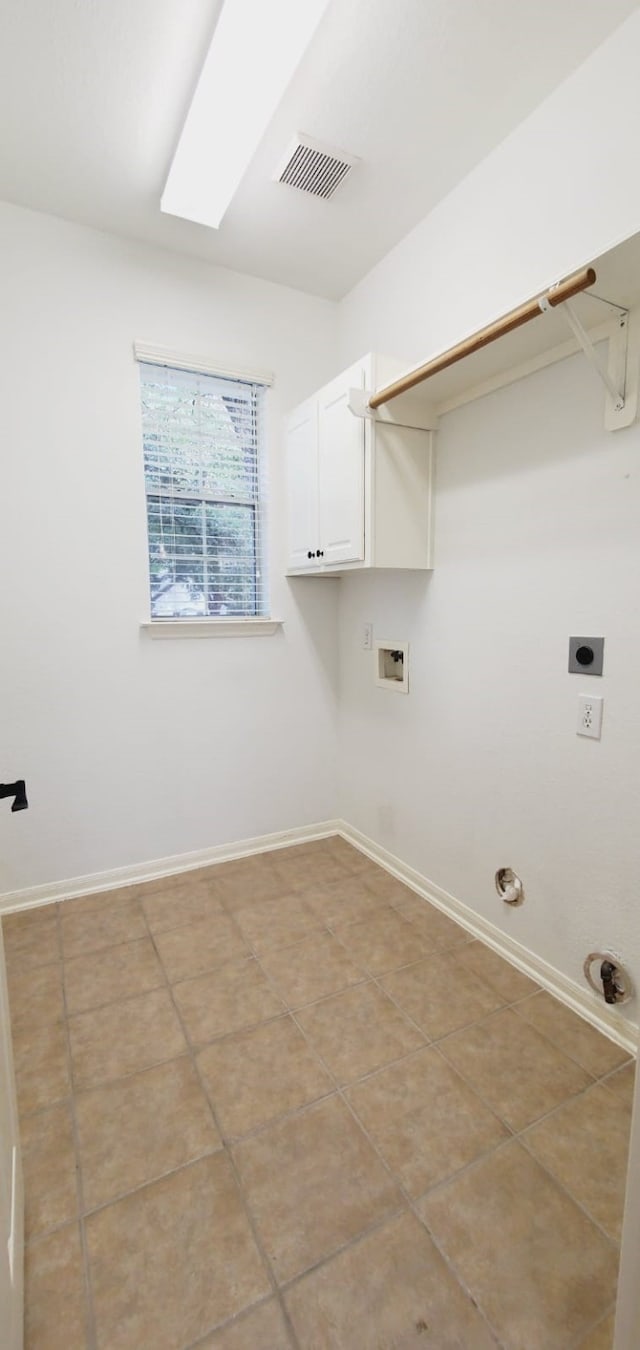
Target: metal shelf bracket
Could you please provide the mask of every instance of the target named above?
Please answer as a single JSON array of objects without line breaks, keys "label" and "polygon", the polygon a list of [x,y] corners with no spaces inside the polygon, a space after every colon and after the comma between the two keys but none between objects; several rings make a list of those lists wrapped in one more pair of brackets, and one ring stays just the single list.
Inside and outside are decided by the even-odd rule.
[{"label": "metal shelf bracket", "polygon": [[617,322],[617,335],[623,334],[623,343],[618,346],[622,348],[623,361],[616,360],[616,365],[621,367],[614,375],[611,371],[611,352],[608,366],[604,364],[595,348],[587,331],[579,318],[571,301],[565,301],[563,309],[568,324],[590,363],[596,371],[612,399],[614,412],[620,412],[625,408],[627,341],[629,311],[622,311]]}]

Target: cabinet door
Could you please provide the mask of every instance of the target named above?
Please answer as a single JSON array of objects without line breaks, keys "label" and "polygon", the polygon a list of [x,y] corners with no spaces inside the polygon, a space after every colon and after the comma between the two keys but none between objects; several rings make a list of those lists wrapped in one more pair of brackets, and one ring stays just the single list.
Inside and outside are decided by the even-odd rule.
[{"label": "cabinet door", "polygon": [[363,560],[365,547],[364,504],[365,422],[350,412],[348,405],[349,388],[364,387],[365,367],[360,363],[346,371],[322,390],[318,397],[318,488],[321,561],[326,565]]},{"label": "cabinet door", "polygon": [[319,547],[318,510],[318,432],[317,401],[314,397],[294,411],[288,420],[287,428],[288,516],[288,569],[318,570],[321,560],[316,557],[316,551]]}]

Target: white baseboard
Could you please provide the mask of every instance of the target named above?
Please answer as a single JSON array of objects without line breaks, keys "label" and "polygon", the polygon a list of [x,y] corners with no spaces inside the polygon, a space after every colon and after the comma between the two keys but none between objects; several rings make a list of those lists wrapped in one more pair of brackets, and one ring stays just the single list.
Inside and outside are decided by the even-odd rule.
[{"label": "white baseboard", "polygon": [[636,1053],[639,1027],[620,1009],[608,1009],[588,988],[584,988],[529,950],[509,937],[493,924],[343,820],[336,819],[183,854],[7,893],[0,895],[0,915],[185,872],[199,868],[326,837],[336,833],[436,907],[452,917],[466,929],[531,978],[600,1031],[632,1054]]},{"label": "white baseboard", "polygon": [[155,860],[0,894],[0,915],[76,897],[123,887],[216,864],[323,838],[339,832],[343,824],[339,820],[330,820],[321,823],[288,830]]},{"label": "white baseboard", "polygon": [[346,822],[340,821],[338,830],[342,837],[415,891],[430,903],[447,914],[504,958],[555,996],[560,1001],[630,1053],[635,1055],[638,1045],[638,1026],[622,1010],[608,1007],[587,987],[583,987],[504,933],[497,927]]}]

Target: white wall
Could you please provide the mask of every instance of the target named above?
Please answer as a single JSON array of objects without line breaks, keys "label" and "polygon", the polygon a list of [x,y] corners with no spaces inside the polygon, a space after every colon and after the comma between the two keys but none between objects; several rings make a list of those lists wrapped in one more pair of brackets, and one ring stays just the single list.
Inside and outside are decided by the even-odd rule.
[{"label": "white wall", "polygon": [[[335,306],[286,289],[123,241],[11,206],[0,207],[0,254],[4,276],[0,320],[2,507],[0,583],[0,778],[27,780],[31,809],[18,815],[0,810],[0,892],[91,873],[326,819],[335,812],[335,587],[305,588],[284,581],[282,414],[335,369]],[[286,623],[277,637],[153,642],[140,634],[139,622],[148,612],[145,512],[137,368],[131,351],[134,338],[216,357],[226,364],[274,370],[276,379],[268,404],[272,612]]]},{"label": "white wall", "polygon": [[640,230],[640,174],[636,171],[637,129],[640,124],[640,8],[606,42],[372,270],[342,303],[342,366],[370,348],[416,363],[435,354]]},{"label": "white wall", "polygon": [[[583,358],[577,357],[445,417],[437,436],[436,547],[434,576],[352,576],[341,581],[341,815],[580,984],[585,953],[606,943],[623,953],[640,985],[640,939],[636,915],[640,731],[636,702],[640,647],[637,618],[640,548],[638,532],[640,431],[603,432],[603,391]],[[640,178],[632,170],[631,128],[640,120],[640,12],[624,25],[349,295],[341,306],[341,365],[372,347],[412,363],[435,353],[640,228]],[[372,620],[378,637],[411,642],[409,698],[375,689],[369,655],[360,649],[361,624]],[[569,634],[606,635],[605,679],[599,681],[571,677],[565,672]],[[606,697],[603,740],[598,743],[575,737],[577,691],[596,689]],[[494,894],[494,871],[507,864],[522,873],[528,898],[524,907],[510,911]]]},{"label": "white wall", "polygon": [[[602,393],[583,357],[576,357],[445,417],[438,435],[436,564],[432,577],[363,575],[341,581],[341,813],[351,823],[577,982],[586,952],[608,945],[623,953],[640,979],[640,931],[637,921],[637,883],[640,867],[637,821],[640,813],[640,720],[637,715],[637,674],[640,663],[637,602],[640,585],[640,474],[640,427],[612,436],[602,430]],[[410,642],[408,697],[375,688],[373,655],[361,649],[363,622],[372,620],[376,637]],[[568,637],[572,634],[606,636],[603,679],[567,674]],[[605,695],[603,740],[586,740],[575,733],[578,691]],[[499,866],[512,866],[525,881],[526,904],[513,910],[498,900],[493,875]]]}]

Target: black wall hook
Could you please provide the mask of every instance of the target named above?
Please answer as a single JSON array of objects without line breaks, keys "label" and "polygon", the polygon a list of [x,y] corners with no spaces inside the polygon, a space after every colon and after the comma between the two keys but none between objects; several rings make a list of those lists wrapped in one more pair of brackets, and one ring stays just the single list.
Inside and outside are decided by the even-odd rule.
[{"label": "black wall hook", "polygon": [[13,796],[14,800],[11,807],[12,812],[23,810],[28,808],[28,802],[26,794],[26,787],[25,780],[17,780],[11,784],[0,784],[0,799]]}]

